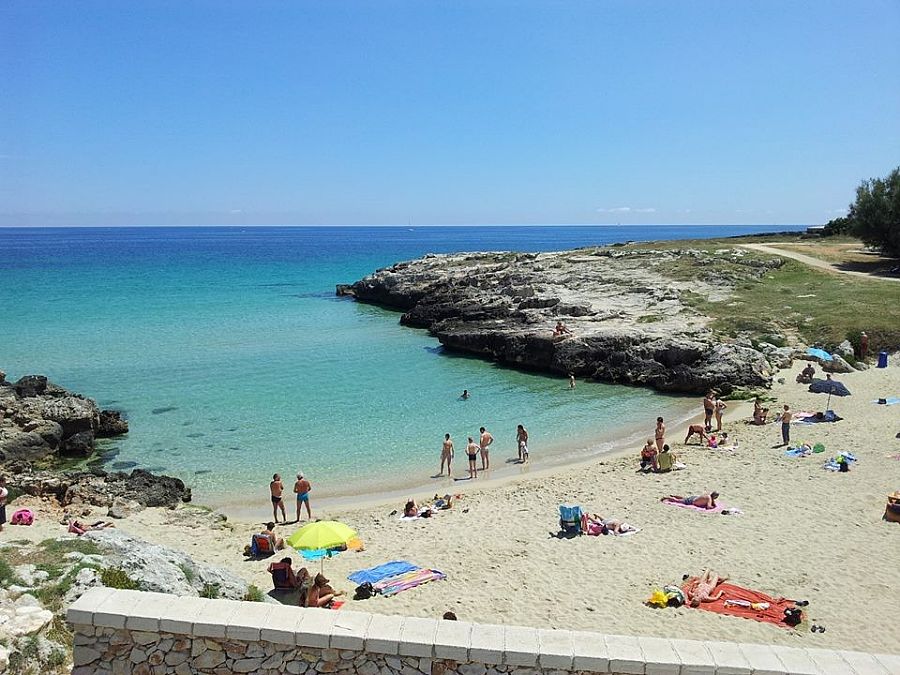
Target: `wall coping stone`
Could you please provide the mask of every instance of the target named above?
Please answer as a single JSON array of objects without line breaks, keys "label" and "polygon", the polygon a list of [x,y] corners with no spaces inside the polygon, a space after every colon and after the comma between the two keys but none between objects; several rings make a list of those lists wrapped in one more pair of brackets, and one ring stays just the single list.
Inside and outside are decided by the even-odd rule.
[{"label": "wall coping stone", "polygon": [[78,635],[80,628],[105,628],[252,642],[261,640],[278,644],[415,657],[567,671],[574,670],[641,675],[823,675],[851,673],[858,675],[888,675],[900,672],[900,655],[739,643],[612,635],[579,631],[553,630],[371,614],[347,610],[337,611],[225,600],[217,600],[96,587],[89,590],[67,609],[67,619]]}]

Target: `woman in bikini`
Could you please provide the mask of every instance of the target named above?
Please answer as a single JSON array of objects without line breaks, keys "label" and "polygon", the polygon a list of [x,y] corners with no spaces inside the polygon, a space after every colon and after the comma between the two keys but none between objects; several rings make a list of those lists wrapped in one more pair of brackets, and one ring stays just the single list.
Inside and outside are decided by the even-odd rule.
[{"label": "woman in bikini", "polygon": [[656,445],[658,452],[662,452],[663,446],[664,445],[666,428],[665,426],[663,417],[658,417],[655,432],[655,437]]}]

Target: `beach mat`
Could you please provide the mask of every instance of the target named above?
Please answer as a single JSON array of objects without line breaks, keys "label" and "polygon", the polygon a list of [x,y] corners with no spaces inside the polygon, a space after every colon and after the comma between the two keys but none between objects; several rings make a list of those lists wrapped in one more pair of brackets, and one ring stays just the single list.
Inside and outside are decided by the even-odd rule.
[{"label": "beach mat", "polygon": [[386,597],[427,583],[434,580],[443,580],[447,576],[438,570],[428,569],[418,569],[403,574],[386,579],[374,584],[375,591]]},{"label": "beach mat", "polygon": [[347,576],[349,580],[357,584],[370,583],[374,584],[385,579],[421,569],[420,567],[407,561],[399,560],[395,560],[373,567],[353,572]]},{"label": "beach mat", "polygon": [[723,503],[718,503],[715,508],[709,509],[692,505],[688,505],[674,500],[660,500],[665,504],[693,511],[705,513],[721,513],[723,509],[727,508]]},{"label": "beach mat", "polygon": [[[701,603],[697,609],[774,624],[786,628],[792,628],[784,622],[784,610],[795,606],[795,602],[781,597],[775,598],[761,592],[745,588],[726,582],[719,583],[712,595],[722,591],[722,597],[715,601]],[[756,609],[725,603],[729,600],[740,600],[752,603],[768,603],[769,607],[765,609]],[[690,583],[682,585],[683,590],[690,588]]]}]

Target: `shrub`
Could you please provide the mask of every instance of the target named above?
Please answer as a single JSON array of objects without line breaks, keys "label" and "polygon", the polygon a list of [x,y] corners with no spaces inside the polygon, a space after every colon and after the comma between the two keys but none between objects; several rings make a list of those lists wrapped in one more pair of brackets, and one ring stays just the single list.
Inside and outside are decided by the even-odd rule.
[{"label": "shrub", "polygon": [[103,585],[111,588],[131,590],[140,590],[140,583],[132,579],[128,576],[126,572],[118,568],[104,568],[101,572],[101,580]]},{"label": "shrub", "polygon": [[257,586],[253,585],[249,585],[246,593],[243,598],[244,601],[255,602],[263,602],[265,596],[263,592]]},{"label": "shrub", "polygon": [[204,598],[211,599],[216,599],[220,597],[220,585],[215,583],[206,583],[201,590],[199,595]]}]

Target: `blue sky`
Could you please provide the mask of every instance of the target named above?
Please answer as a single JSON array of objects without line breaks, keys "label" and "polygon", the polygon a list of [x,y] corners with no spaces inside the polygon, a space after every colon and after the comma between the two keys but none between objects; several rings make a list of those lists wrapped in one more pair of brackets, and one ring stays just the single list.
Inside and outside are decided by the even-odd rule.
[{"label": "blue sky", "polygon": [[733,2],[412,0],[359,2],[158,2],[5,0],[0,6],[0,225],[671,223],[819,223],[832,218],[848,204],[860,179],[887,174],[900,160],[900,2]]}]

